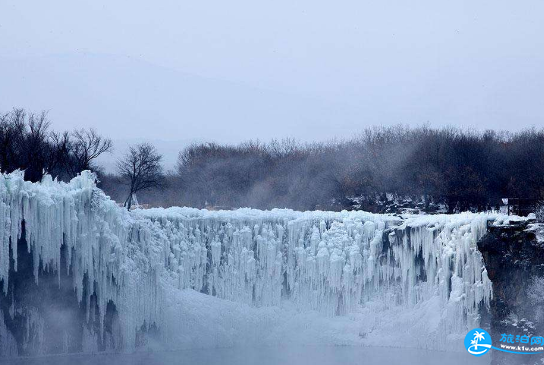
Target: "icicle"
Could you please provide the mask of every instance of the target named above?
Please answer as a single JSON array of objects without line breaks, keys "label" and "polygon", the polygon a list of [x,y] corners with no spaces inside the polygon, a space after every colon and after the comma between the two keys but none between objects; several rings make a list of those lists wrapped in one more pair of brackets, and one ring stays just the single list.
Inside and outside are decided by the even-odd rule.
[{"label": "icicle", "polygon": [[[387,310],[396,306],[407,308],[438,298],[443,338],[456,331],[462,332],[478,314],[480,304],[488,305],[492,295],[492,286],[475,243],[485,234],[487,221],[505,218],[491,214],[473,214],[418,216],[405,219],[362,212],[298,212],[276,209],[269,211],[242,209],[235,211],[210,211],[186,208],[136,210],[129,212],[115,204],[95,186],[95,177],[87,171],[66,184],[46,178],[39,185],[23,181],[22,173],[0,175],[0,277],[7,291],[9,268],[9,248],[12,244],[13,259],[17,264],[16,247],[24,219],[29,249],[34,256],[34,275],[38,284],[40,266],[59,271],[61,266],[60,246],[66,245],[66,263],[79,301],[89,303],[94,290],[98,313],[100,333],[85,333],[85,348],[95,350],[95,337],[102,336],[107,303],[111,300],[117,306],[121,331],[118,339],[127,350],[134,346],[136,331],[143,323],[155,323],[159,328],[168,326],[160,306],[166,295],[180,289],[192,289],[225,299],[242,302],[255,306],[278,306],[285,300],[291,301],[302,310],[316,310],[328,315],[347,314],[372,303],[373,309]],[[95,318],[88,312],[88,320]]]}]

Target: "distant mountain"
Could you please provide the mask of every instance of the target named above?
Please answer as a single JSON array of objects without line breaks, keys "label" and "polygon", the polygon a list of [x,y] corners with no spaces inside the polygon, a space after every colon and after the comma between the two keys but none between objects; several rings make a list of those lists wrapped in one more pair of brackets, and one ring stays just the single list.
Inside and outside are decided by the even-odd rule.
[{"label": "distant mountain", "polygon": [[347,135],[350,131],[359,130],[353,124],[360,113],[343,106],[301,96],[252,87],[227,81],[186,74],[128,57],[90,54],[76,54],[24,59],[0,59],[0,112],[16,107],[23,107],[33,110],[47,109],[55,129],[60,130],[82,127],[93,127],[115,140],[142,139],[168,140],[172,141],[211,140],[222,142],[235,142],[251,138],[265,140],[277,137],[293,137],[306,140],[323,139],[323,128],[332,130],[330,135]]}]

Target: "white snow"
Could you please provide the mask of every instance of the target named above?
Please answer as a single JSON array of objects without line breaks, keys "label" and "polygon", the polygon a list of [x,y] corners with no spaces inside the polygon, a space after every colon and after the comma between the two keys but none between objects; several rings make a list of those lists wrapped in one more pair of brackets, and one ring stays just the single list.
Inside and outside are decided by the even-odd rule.
[{"label": "white snow", "polygon": [[528,225],[526,231],[534,233],[537,243],[542,244],[544,244],[544,223],[533,223]]},{"label": "white snow", "polygon": [[[56,182],[47,177],[39,185],[23,181],[21,172],[0,176],[0,219],[3,223],[0,233],[0,278],[7,289],[10,241],[13,245],[21,235],[21,221],[25,221],[27,239],[35,259],[34,276],[39,283],[38,262],[56,271],[60,266],[60,248],[63,243],[74,251],[69,263],[79,300],[83,300],[83,282],[85,274],[94,282],[102,319],[109,299],[116,303],[122,327],[119,340],[127,351],[133,348],[137,329],[143,322],[156,323],[161,331],[162,341],[172,348],[192,347],[197,345],[220,346],[244,339],[255,341],[285,341],[297,334],[305,341],[375,345],[410,346],[438,349],[457,349],[467,330],[479,325],[479,307],[488,304],[492,296],[491,284],[475,243],[485,234],[488,221],[504,221],[505,217],[495,214],[472,214],[412,216],[405,218],[361,212],[300,212],[278,209],[267,211],[244,209],[233,211],[209,211],[190,208],[178,208],[125,211],[96,188],[93,174],[85,172],[68,183]],[[0,336],[9,336],[1,322]],[[188,326],[195,328],[189,332],[179,330]],[[205,305],[213,305],[213,310],[205,310]]]}]

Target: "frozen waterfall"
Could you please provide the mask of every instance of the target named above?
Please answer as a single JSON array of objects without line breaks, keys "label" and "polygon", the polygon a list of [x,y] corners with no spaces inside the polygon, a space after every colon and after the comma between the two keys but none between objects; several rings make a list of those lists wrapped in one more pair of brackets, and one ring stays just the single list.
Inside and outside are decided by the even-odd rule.
[{"label": "frozen waterfall", "polygon": [[[466,214],[399,217],[358,212],[299,212],[277,209],[269,211],[242,209],[231,211],[210,211],[187,208],[152,209],[127,212],[96,187],[94,174],[85,172],[68,183],[52,181],[49,176],[38,184],[23,181],[22,173],[0,175],[0,275],[3,305],[0,309],[0,355],[11,355],[23,348],[33,353],[50,352],[43,342],[44,321],[41,313],[24,302],[18,302],[13,294],[15,284],[9,282],[18,272],[18,246],[25,238],[32,263],[32,276],[39,287],[42,273],[54,273],[59,283],[64,269],[79,304],[86,303],[81,350],[93,352],[100,349],[131,350],[138,345],[143,325],[155,328],[162,341],[170,344],[177,326],[184,326],[174,310],[164,310],[177,294],[187,289],[256,308],[292,306],[299,312],[314,311],[324,317],[346,316],[355,313],[364,313],[368,316],[380,316],[413,310],[430,311],[437,324],[428,333],[435,343],[420,345],[438,348],[447,347],[447,342],[479,324],[481,309],[490,303],[492,288],[476,243],[486,232],[487,224],[506,218],[495,214]],[[19,337],[13,335],[13,319],[18,313],[28,324]],[[113,305],[117,311],[114,325],[110,324],[108,305]],[[93,322],[97,325],[85,327],[85,322]]]}]

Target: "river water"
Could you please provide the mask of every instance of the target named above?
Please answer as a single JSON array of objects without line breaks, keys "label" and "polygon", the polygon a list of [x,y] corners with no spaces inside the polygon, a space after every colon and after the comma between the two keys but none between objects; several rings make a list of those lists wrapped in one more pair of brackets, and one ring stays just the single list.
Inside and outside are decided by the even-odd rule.
[{"label": "river water", "polygon": [[465,353],[442,352],[413,349],[366,347],[333,347],[301,346],[288,348],[281,347],[237,348],[203,349],[195,350],[164,352],[153,352],[126,354],[68,355],[10,359],[1,361],[2,364],[11,365],[178,365],[182,364],[195,365],[292,365],[329,365],[333,364],[352,365],[395,364],[440,365],[481,365],[490,363],[490,353],[478,358]]}]

